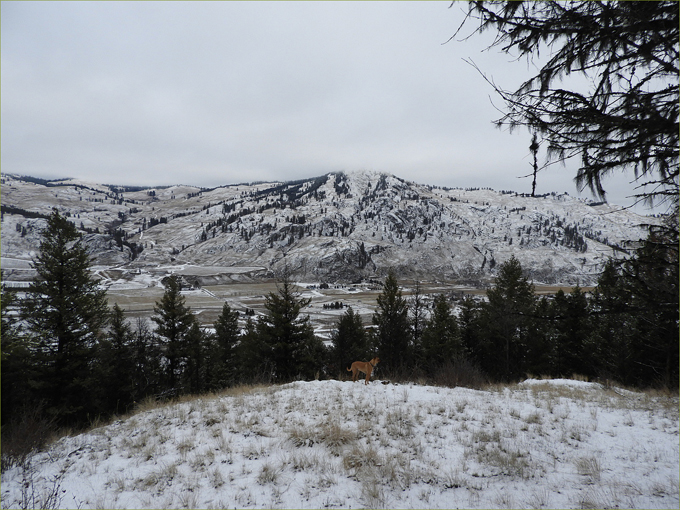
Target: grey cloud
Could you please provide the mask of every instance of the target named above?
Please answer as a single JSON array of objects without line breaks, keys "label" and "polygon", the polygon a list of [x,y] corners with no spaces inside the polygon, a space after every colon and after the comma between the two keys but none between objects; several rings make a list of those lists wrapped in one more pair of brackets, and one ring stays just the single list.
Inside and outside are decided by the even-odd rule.
[{"label": "grey cloud", "polygon": [[[72,176],[102,182],[151,184],[192,183],[205,186],[264,179],[293,179],[336,170],[370,169],[389,172],[417,182],[451,186],[474,186],[530,191],[530,180],[516,179],[530,171],[528,133],[507,134],[491,125],[499,115],[489,100],[490,88],[462,58],[471,58],[510,89],[527,75],[526,66],[494,51],[482,52],[490,40],[447,41],[462,20],[459,7],[436,2],[2,2],[2,171],[51,177]],[[539,189],[574,192],[573,168],[551,170],[539,179]],[[626,191],[611,196],[621,202]]]}]

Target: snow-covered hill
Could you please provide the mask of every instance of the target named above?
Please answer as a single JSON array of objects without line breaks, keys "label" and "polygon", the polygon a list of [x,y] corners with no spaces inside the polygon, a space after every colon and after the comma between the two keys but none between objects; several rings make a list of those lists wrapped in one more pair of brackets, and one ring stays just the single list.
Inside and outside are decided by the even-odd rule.
[{"label": "snow-covered hill", "polygon": [[300,382],[245,391],[239,388],[215,397],[203,397],[161,407],[152,406],[132,416],[83,434],[64,438],[2,474],[2,508],[534,508],[679,508],[678,397],[655,396],[571,380],[528,380],[517,385],[484,390],[373,383],[369,385],[337,381]]},{"label": "snow-covered hill", "polygon": [[[597,204],[565,194],[551,194],[536,198],[486,189],[446,189],[413,183],[388,174],[373,172],[340,173],[293,182],[231,185],[208,190],[189,186],[145,189],[90,184],[79,181],[31,182],[9,175],[2,175],[2,204],[6,213],[13,207],[34,213],[48,214],[53,207],[70,216],[77,226],[92,233],[87,238],[99,265],[123,265],[131,269],[173,264],[190,264],[200,266],[261,268],[261,274],[272,275],[286,266],[300,281],[350,281],[383,276],[391,267],[400,277],[478,282],[492,277],[498,265],[514,254],[536,282],[588,285],[595,281],[604,261],[614,253],[624,253],[647,235],[642,225],[659,221],[607,204]],[[45,220],[4,213],[2,227],[2,258],[25,259],[39,246],[37,232]],[[116,230],[119,240],[103,234]]]}]

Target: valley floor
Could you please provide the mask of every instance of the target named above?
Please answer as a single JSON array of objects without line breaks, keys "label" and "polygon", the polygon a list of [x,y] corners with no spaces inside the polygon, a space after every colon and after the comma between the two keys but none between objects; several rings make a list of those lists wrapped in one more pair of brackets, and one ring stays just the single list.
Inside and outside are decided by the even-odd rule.
[{"label": "valley floor", "polygon": [[29,459],[25,465],[12,467],[2,474],[2,507],[126,508],[544,508],[679,508],[678,396],[660,396],[568,380],[527,380],[520,384],[481,391],[371,381],[371,385],[331,380],[294,383],[280,386],[235,389],[216,396],[204,396],[169,405],[145,407],[132,416],[76,436],[63,438]]}]

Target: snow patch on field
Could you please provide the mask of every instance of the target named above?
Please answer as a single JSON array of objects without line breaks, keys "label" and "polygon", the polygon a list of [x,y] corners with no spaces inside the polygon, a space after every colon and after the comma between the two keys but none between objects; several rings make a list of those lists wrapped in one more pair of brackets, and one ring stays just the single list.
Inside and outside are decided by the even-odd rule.
[{"label": "snow patch on field", "polygon": [[377,508],[678,508],[678,398],[609,389],[598,384],[564,380],[531,380],[509,387],[500,386],[484,391],[374,382],[367,386],[334,380],[299,382],[280,386],[240,389],[165,406],[150,406],[130,417],[80,435],[63,438],[44,451],[33,455],[25,467],[15,466],[2,474],[2,508],[18,508],[31,496],[37,501],[53,492],[53,502],[64,508],[334,508],[366,507]]}]

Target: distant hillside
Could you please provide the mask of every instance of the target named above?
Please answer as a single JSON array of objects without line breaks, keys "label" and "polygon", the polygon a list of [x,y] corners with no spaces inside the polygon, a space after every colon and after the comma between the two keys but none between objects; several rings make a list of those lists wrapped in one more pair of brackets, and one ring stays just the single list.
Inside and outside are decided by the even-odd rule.
[{"label": "distant hillside", "polygon": [[98,264],[137,268],[177,263],[211,266],[262,267],[262,275],[272,275],[286,266],[297,278],[309,281],[347,282],[382,276],[392,267],[401,278],[453,280],[476,283],[493,278],[497,266],[514,254],[537,283],[594,284],[604,261],[614,253],[625,254],[647,235],[642,225],[659,221],[618,207],[554,193],[534,198],[510,192],[485,189],[450,189],[412,183],[389,174],[374,172],[340,172],[297,181],[233,185],[208,189],[189,186],[146,188],[94,184],[75,180],[63,180],[57,183],[3,174],[2,179],[2,257],[25,259],[38,248],[40,227],[44,220],[35,215],[48,214],[54,206],[69,216],[86,234]]}]

